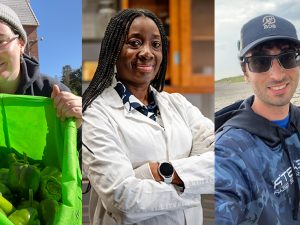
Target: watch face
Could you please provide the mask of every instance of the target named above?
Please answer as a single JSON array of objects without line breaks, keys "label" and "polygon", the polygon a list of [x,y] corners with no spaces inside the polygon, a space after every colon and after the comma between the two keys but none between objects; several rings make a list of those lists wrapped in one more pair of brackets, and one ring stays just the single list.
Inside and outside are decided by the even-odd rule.
[{"label": "watch face", "polygon": [[174,170],[172,165],[168,163],[164,162],[165,163],[161,163],[160,166],[160,170],[161,174],[165,176],[165,177],[169,177],[173,174]]}]

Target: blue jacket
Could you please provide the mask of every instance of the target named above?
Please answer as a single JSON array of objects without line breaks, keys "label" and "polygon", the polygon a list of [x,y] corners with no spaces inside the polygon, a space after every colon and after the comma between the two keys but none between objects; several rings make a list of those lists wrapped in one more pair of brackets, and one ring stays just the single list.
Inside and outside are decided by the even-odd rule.
[{"label": "blue jacket", "polygon": [[221,225],[238,224],[248,225],[252,224],[263,225],[300,225],[300,219],[299,201],[300,165],[300,109],[291,104],[290,107],[290,117],[289,124],[287,129],[281,128],[274,123],[254,113],[251,108],[254,98],[253,96],[243,101],[229,107],[216,117],[217,128],[216,141],[215,176],[216,182],[215,191],[216,215],[216,220],[215,224]]}]

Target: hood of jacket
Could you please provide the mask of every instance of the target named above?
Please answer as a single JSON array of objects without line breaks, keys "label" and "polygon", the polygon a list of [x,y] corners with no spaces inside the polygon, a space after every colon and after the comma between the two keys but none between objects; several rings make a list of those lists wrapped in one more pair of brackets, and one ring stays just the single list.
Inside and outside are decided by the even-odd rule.
[{"label": "hood of jacket", "polygon": [[70,92],[70,89],[60,82],[53,78],[40,73],[39,64],[35,59],[25,54],[24,53],[22,58],[21,56],[20,71],[20,83],[18,88],[15,94],[25,95],[40,96],[51,97],[52,87],[54,84],[58,85],[61,91],[65,91]]},{"label": "hood of jacket", "polygon": [[25,54],[24,53],[22,58],[21,56],[20,70],[20,74],[21,78],[19,86],[16,92],[16,94],[29,94],[33,95],[33,93],[27,93],[32,91],[34,90],[29,90],[33,83],[36,83],[42,90],[43,83],[41,79],[40,78],[39,63],[33,58]]},{"label": "hood of jacket", "polygon": [[287,129],[279,127],[278,125],[257,114],[253,111],[251,107],[254,100],[254,95],[245,100],[237,102],[215,113],[215,126],[216,132],[219,132],[225,128],[229,126],[246,130],[250,133],[257,136],[263,140],[268,146],[273,147],[277,145],[281,142],[281,138],[285,138],[291,135],[295,132],[299,133],[300,127],[300,122],[299,117],[300,113],[300,109],[294,105],[290,103],[290,116],[289,123]]}]

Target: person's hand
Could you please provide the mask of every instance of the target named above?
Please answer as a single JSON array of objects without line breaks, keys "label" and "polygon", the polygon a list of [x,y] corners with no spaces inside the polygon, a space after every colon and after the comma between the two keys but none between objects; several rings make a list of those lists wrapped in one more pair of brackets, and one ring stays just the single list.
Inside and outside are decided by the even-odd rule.
[{"label": "person's hand", "polygon": [[155,181],[160,182],[158,181],[163,181],[163,179],[158,172],[158,168],[159,164],[158,162],[149,162],[149,166],[153,177],[155,180]]},{"label": "person's hand", "polygon": [[82,120],[82,100],[80,96],[77,96],[69,92],[61,91],[57,85],[54,85],[52,90],[51,97],[54,101],[54,107],[56,108],[57,112],[57,116],[63,121],[67,118],[73,117],[76,118],[76,124],[77,128],[80,127]]}]

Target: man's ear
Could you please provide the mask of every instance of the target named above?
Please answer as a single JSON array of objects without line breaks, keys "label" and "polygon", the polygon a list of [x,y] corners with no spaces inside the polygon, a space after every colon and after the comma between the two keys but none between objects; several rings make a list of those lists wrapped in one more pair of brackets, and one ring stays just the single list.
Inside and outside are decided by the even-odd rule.
[{"label": "man's ear", "polygon": [[241,68],[244,73],[246,72],[246,63],[244,62],[240,62],[240,64]]},{"label": "man's ear", "polygon": [[19,38],[20,51],[20,55],[24,54],[26,45],[25,44],[23,40],[24,39]]},{"label": "man's ear", "polygon": [[245,82],[249,83],[250,82],[249,77],[246,71],[244,73],[244,78]]},{"label": "man's ear", "polygon": [[240,65],[244,75],[244,80],[247,82],[249,82],[249,77],[247,73],[246,64],[245,62],[240,62]]}]

